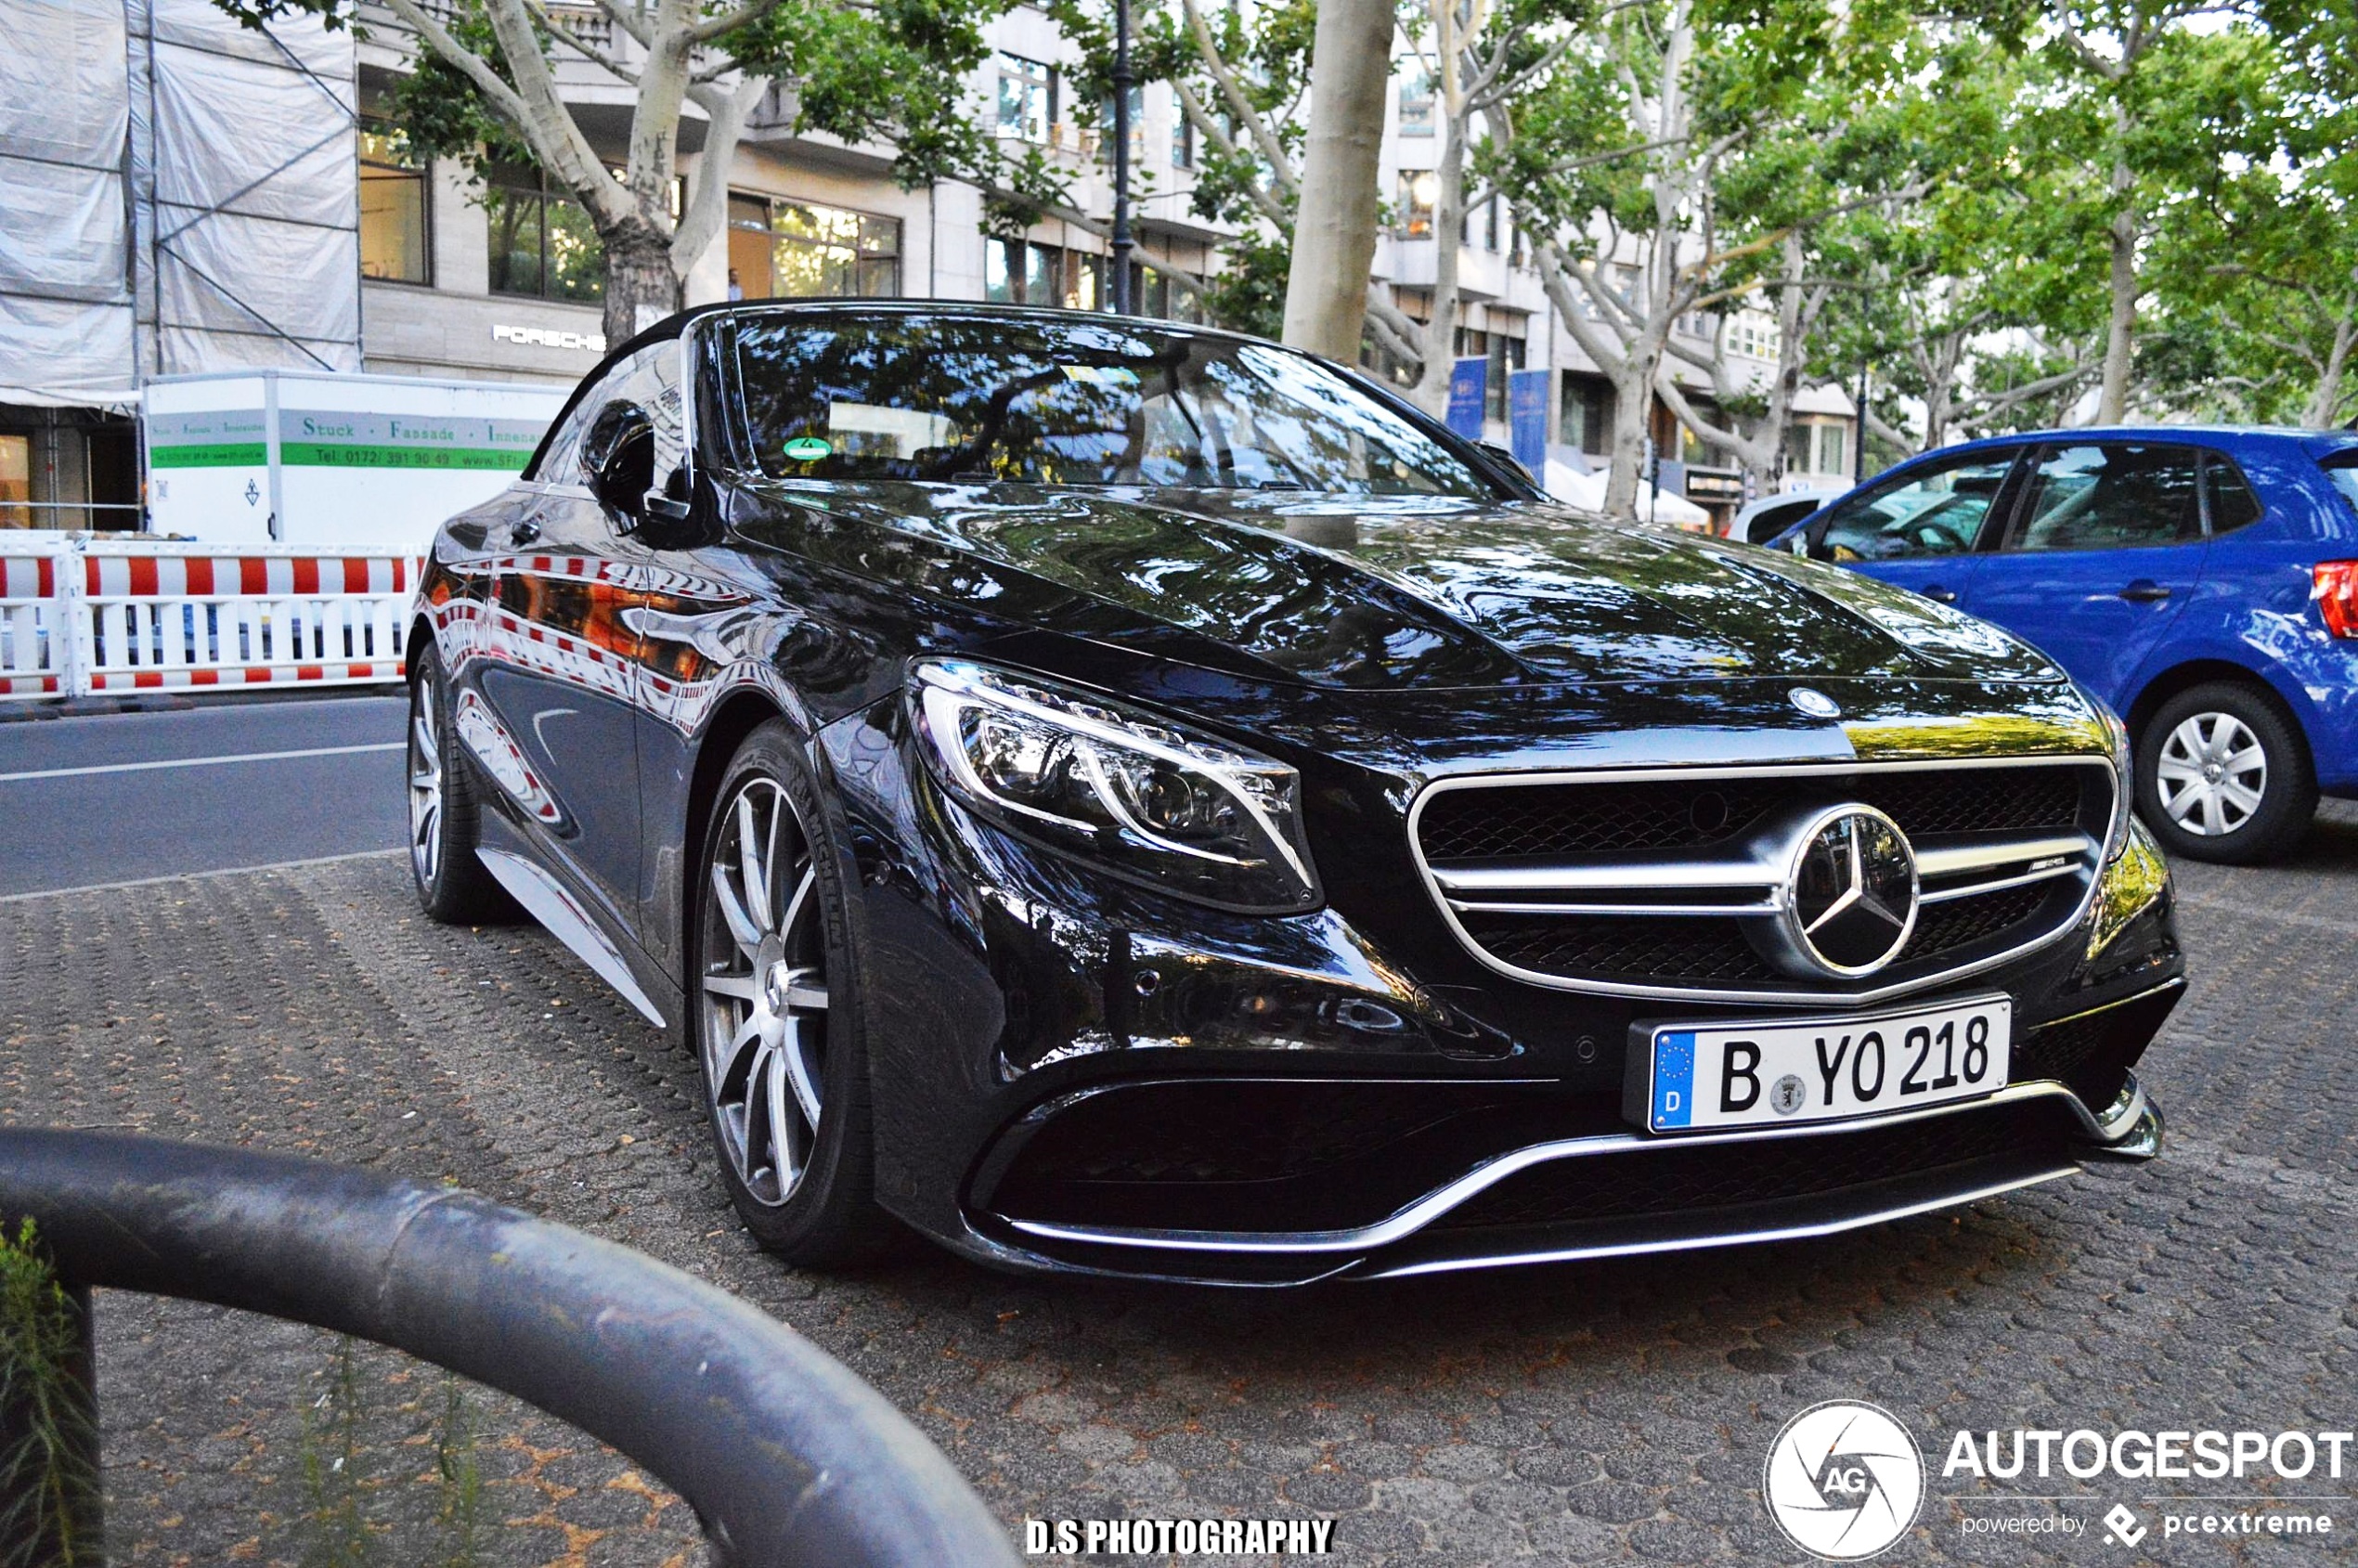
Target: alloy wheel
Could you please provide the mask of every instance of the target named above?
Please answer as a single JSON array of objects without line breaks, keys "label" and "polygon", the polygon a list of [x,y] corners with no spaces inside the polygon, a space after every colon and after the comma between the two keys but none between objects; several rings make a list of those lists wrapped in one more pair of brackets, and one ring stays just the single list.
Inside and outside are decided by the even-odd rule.
[{"label": "alloy wheel", "polygon": [[408,768],[410,852],[420,886],[431,890],[440,871],[444,786],[444,769],[439,748],[438,713],[434,676],[430,671],[420,675],[413,684],[408,750]]},{"label": "alloy wheel", "polygon": [[2190,715],[2170,731],[2157,759],[2155,784],[2163,810],[2184,832],[2200,837],[2222,836],[2242,828],[2260,810],[2268,785],[2268,758],[2255,732],[2235,715],[2209,710]]},{"label": "alloy wheel", "polygon": [[764,1206],[782,1205],[790,1198],[809,1169],[821,1127],[828,992],[822,911],[808,835],[784,788],[773,779],[758,775],[745,780],[725,801],[703,899],[700,1030],[705,1082],[721,1147],[745,1190]]}]

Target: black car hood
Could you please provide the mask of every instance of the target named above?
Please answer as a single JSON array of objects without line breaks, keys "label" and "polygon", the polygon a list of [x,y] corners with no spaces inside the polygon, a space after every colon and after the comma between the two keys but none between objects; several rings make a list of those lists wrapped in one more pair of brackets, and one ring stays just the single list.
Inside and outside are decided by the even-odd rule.
[{"label": "black car hood", "polygon": [[1153,645],[1157,656],[1250,675],[1332,687],[1396,689],[1779,676],[2052,681],[2057,670],[2034,650],[1984,623],[1861,576],[1700,536],[1616,525],[1554,505],[1401,498],[1306,498],[1298,494],[923,485],[807,486],[784,482],[759,487],[767,516],[739,519],[755,538],[778,528],[786,548],[1046,628]]}]

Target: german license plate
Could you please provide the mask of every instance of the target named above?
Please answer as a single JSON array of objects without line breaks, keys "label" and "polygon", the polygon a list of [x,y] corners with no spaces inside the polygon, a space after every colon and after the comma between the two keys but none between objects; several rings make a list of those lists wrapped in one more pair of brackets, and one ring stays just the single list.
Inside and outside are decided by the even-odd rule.
[{"label": "german license plate", "polygon": [[1991,1093],[2008,1082],[2011,1048],[2011,1001],[2001,994],[1908,1011],[1831,1019],[1722,1024],[1649,1023],[1633,1027],[1630,1110],[1652,1133],[1676,1133],[1834,1121],[1970,1099]]}]

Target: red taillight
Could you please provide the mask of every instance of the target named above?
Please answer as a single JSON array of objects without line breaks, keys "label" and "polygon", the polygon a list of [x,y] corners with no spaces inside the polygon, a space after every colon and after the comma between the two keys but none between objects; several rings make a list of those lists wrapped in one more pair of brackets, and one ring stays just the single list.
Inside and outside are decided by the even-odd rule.
[{"label": "red taillight", "polygon": [[2337,638],[2358,638],[2358,561],[2322,562],[2313,567],[2313,585],[2312,597],[2317,602],[2328,629]]}]

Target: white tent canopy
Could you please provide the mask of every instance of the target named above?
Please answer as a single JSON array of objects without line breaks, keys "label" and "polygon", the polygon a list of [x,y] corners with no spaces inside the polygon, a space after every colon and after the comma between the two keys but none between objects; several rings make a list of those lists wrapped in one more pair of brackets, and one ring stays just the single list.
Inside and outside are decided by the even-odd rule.
[{"label": "white tent canopy", "polygon": [[[1587,511],[1603,512],[1608,476],[1603,471],[1591,472],[1550,452],[1545,466],[1544,487],[1553,499]],[[1667,525],[1709,524],[1708,512],[1680,496],[1667,492],[1659,493],[1641,478],[1637,488],[1636,515],[1640,522],[1657,522]]]}]

